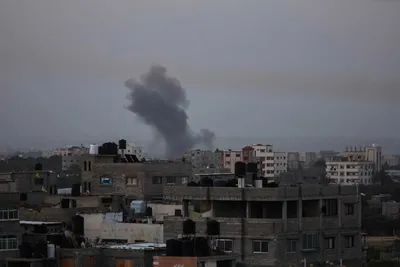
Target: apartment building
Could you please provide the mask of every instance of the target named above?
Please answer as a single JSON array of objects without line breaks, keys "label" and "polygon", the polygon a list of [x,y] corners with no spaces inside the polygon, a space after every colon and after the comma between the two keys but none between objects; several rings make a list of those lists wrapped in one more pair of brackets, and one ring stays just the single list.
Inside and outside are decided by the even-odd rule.
[{"label": "apartment building", "polygon": [[113,156],[103,155],[98,155],[87,159],[83,162],[86,167],[84,166],[82,174],[83,182],[83,193],[88,191],[92,194],[116,194],[123,195],[133,200],[138,199],[150,200],[162,198],[164,186],[179,184],[185,184],[189,182],[192,177],[192,169],[191,165],[184,162],[158,161],[152,161],[132,163],[118,163]]},{"label": "apartment building", "polygon": [[303,266],[305,262],[310,266],[321,266],[325,264],[337,266],[341,263],[346,266],[359,267],[363,256],[361,249],[361,204],[356,186],[333,185],[329,186],[313,185],[268,188],[203,187],[177,186],[169,187],[164,190],[164,198],[168,200],[182,201],[183,217],[170,216],[164,218],[164,239],[175,238],[182,233],[182,222],[189,217],[189,208],[194,205],[208,206],[209,211],[203,214],[203,218],[191,218],[196,222],[197,236],[205,236],[207,221],[211,218],[204,218],[206,214],[220,223],[220,233],[216,240],[219,248],[226,252],[240,255],[240,262],[245,266]]},{"label": "apartment building", "polygon": [[11,180],[2,179],[0,182],[0,230],[1,228],[0,237],[0,266],[5,266],[7,258],[13,258],[19,256],[19,246],[21,238],[21,233],[19,215],[20,200],[20,196],[16,189],[15,182]]},{"label": "apartment building", "polygon": [[374,166],[374,172],[378,172],[381,170],[382,166],[382,149],[381,147],[374,144],[370,145],[372,146],[360,147],[358,148],[354,146],[355,147],[346,147],[345,151],[343,152],[343,156],[348,158],[351,160],[358,160],[372,162]]},{"label": "apartment building", "polygon": [[382,158],[382,164],[390,167],[399,166],[400,164],[400,155],[383,155]]},{"label": "apartment building", "polygon": [[304,152],[300,153],[300,163],[302,168],[308,168],[314,164],[317,160],[319,158],[319,154],[316,152]]},{"label": "apartment building", "polygon": [[217,150],[215,153],[217,158],[219,159],[219,164],[220,168],[227,169],[229,169],[233,174],[235,171],[235,163],[239,161],[243,161],[243,155],[242,151],[224,150]]},{"label": "apartment building", "polygon": [[205,150],[195,149],[197,150],[192,150],[185,153],[183,156],[186,162],[190,163],[195,173],[198,170],[205,168],[218,169],[220,168],[221,156],[222,153],[215,152],[210,150]]},{"label": "apartment building", "polygon": [[49,154],[51,155],[49,156],[64,156],[81,155],[86,154],[90,151],[89,150],[87,147],[81,146],[67,146],[69,147],[56,148],[51,150]]},{"label": "apartment building", "polygon": [[264,177],[272,179],[287,171],[288,166],[287,165],[288,161],[286,152],[279,152],[273,151],[273,146],[269,144],[265,145],[259,144],[255,144],[257,145],[252,145],[253,151],[252,155],[253,161],[256,161],[260,163],[261,175]]},{"label": "apartment building", "polygon": [[292,170],[296,170],[300,168],[300,153],[298,152],[288,152],[287,155],[287,165],[288,169]]},{"label": "apartment building", "polygon": [[357,184],[369,185],[373,183],[372,179],[374,172],[374,163],[367,161],[357,160],[353,160],[347,157],[335,157],[326,162],[326,168],[327,178],[331,180],[331,183],[348,185]]}]

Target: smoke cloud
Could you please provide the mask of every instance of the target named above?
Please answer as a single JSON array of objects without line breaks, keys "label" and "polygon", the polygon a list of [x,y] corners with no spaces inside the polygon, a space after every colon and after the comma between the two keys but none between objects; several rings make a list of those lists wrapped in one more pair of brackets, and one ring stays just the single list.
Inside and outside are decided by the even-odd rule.
[{"label": "smoke cloud", "polygon": [[164,139],[166,146],[166,157],[173,158],[181,157],[183,153],[191,149],[197,144],[203,144],[211,149],[215,135],[213,132],[207,129],[203,129],[198,133],[192,133],[188,124],[188,117],[186,111],[189,104],[185,91],[178,79],[167,76],[167,68],[157,65],[151,67],[148,73],[141,76],[140,83],[131,78],[125,82],[125,86],[130,90],[128,97],[130,103],[126,109],[134,113],[148,125],[152,126]]}]

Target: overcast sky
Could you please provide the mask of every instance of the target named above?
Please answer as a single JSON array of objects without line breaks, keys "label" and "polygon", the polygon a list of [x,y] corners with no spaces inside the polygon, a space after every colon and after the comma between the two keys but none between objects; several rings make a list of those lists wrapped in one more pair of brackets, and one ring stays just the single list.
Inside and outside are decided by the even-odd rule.
[{"label": "overcast sky", "polygon": [[177,0],[67,0],[0,0],[0,147],[15,142],[20,146],[33,146],[47,140],[61,143],[122,136],[137,140],[149,139],[150,129],[124,108],[128,103],[125,97],[128,92],[123,83],[130,78],[137,78],[154,63],[165,65],[170,75],[177,77],[186,89],[191,103],[188,110],[189,122],[194,131],[204,127],[214,130],[218,136],[346,136],[397,137],[400,130],[398,122],[400,89],[400,1],[370,0],[301,1],[269,0],[207,0],[199,1]]}]

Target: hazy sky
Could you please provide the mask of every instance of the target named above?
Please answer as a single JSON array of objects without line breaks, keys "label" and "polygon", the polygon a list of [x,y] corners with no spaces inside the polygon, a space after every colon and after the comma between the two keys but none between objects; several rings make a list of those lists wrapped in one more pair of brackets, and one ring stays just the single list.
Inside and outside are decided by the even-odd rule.
[{"label": "hazy sky", "polygon": [[177,0],[67,0],[0,0],[0,147],[14,141],[20,146],[34,146],[47,140],[62,143],[122,136],[132,139],[149,139],[150,130],[124,108],[128,103],[125,98],[128,92],[123,83],[130,78],[137,78],[155,62],[167,67],[169,74],[178,78],[186,89],[190,103],[188,112],[190,125],[195,130],[205,127],[214,130],[218,136],[372,136],[397,137],[400,130],[398,122],[400,89],[400,1],[370,0],[301,1],[269,0],[207,0],[199,1]]}]

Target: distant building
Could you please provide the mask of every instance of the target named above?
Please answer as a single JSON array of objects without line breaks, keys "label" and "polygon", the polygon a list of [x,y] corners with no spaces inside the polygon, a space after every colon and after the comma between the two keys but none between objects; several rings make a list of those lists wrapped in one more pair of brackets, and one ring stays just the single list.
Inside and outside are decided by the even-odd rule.
[{"label": "distant building", "polygon": [[381,147],[374,144],[372,146],[360,147],[358,148],[354,146],[355,147],[346,147],[345,151],[343,152],[343,156],[348,158],[351,160],[358,160],[372,162],[374,167],[373,171],[375,172],[379,172],[381,170],[382,166],[382,149]]},{"label": "distant building", "polygon": [[287,155],[287,161],[288,169],[295,170],[299,169],[300,167],[300,153],[298,152],[288,152]]},{"label": "distant building", "polygon": [[303,152],[301,153],[300,154],[300,163],[302,168],[308,168],[311,166],[318,160],[319,156],[317,152]]},{"label": "distant building", "polygon": [[333,182],[331,183],[348,185],[357,184],[369,185],[373,182],[372,180],[374,172],[374,163],[368,161],[356,159],[352,159],[347,157],[338,157],[332,158],[326,162],[326,167],[327,177]]},{"label": "distant building", "polygon": [[391,167],[399,166],[400,164],[400,155],[383,155],[382,158],[382,164]]},{"label": "distant building", "polygon": [[216,153],[220,163],[219,164],[220,167],[225,169],[229,169],[233,174],[235,171],[235,163],[241,161],[243,161],[243,155],[242,151],[223,150],[219,150],[214,153]]},{"label": "distant building", "polygon": [[20,198],[19,193],[15,189],[15,185],[16,184],[12,185],[14,182],[10,180],[2,180],[0,183],[0,227],[1,231],[0,240],[0,265],[5,266],[7,258],[18,257],[19,255],[19,245],[21,241],[21,233],[19,216]]},{"label": "distant building", "polygon": [[192,150],[185,153],[183,157],[184,158],[186,162],[191,164],[194,172],[198,172],[198,170],[206,168],[215,169],[219,169],[220,167],[220,154],[210,150],[205,150],[195,149],[197,150]]},{"label": "distant building", "polygon": [[86,147],[80,146],[67,146],[69,147],[57,148],[56,148],[50,151],[50,156],[67,156],[80,155],[87,154],[89,151],[90,150]]}]

